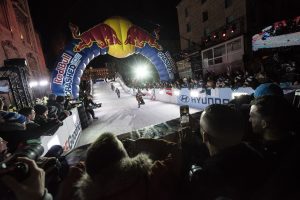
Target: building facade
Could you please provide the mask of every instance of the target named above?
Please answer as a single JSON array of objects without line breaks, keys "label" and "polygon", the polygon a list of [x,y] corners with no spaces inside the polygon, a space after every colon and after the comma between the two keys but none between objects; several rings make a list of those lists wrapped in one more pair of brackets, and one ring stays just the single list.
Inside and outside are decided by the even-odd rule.
[{"label": "building facade", "polygon": [[27,62],[29,81],[34,81],[49,80],[49,73],[46,67],[45,61],[43,53],[39,36],[35,30],[33,25],[27,0],[0,0],[0,67],[4,65],[4,60],[8,59],[17,58],[25,58]]},{"label": "building facade", "polygon": [[199,59],[201,59],[201,73],[205,74],[209,73],[213,73],[217,74],[226,72],[228,70],[243,69],[244,41],[244,37],[243,35],[246,31],[246,0],[183,0],[177,6],[181,45],[181,50],[193,48],[197,44],[200,50],[197,51],[200,53]]},{"label": "building facade", "polygon": [[111,72],[107,69],[109,68],[96,68],[89,66],[91,67],[87,67],[84,71],[83,76],[82,75],[81,80],[89,80],[104,79],[109,77],[110,73]]},{"label": "building facade", "polygon": [[251,45],[252,41],[252,36],[257,33],[263,28],[270,25],[276,21],[284,19],[288,17],[295,17],[298,12],[296,8],[300,5],[294,0],[289,1],[279,0],[274,1],[268,0],[260,1],[262,0],[182,0],[177,6],[178,19],[179,25],[181,48],[182,51],[190,49],[198,49],[202,65],[201,68],[202,73],[205,74],[209,72],[217,74],[227,72],[228,70],[241,69],[247,69],[251,64],[253,54]]}]

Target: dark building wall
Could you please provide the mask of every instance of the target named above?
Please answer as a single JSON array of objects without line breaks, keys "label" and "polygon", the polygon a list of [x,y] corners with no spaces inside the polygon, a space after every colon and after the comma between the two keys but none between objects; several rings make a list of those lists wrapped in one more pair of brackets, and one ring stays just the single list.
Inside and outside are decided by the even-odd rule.
[{"label": "dark building wall", "polygon": [[0,66],[3,66],[5,59],[18,58],[26,58],[30,72],[30,74],[32,79],[44,78],[44,79],[49,77],[49,74],[45,64],[45,61],[40,41],[39,36],[36,32],[33,26],[29,8],[28,5],[27,0],[1,0],[0,3]]}]

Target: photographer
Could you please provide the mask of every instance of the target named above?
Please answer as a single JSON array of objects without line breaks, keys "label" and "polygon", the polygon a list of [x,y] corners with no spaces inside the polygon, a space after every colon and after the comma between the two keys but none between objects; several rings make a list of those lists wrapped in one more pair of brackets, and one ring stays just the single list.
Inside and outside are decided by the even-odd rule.
[{"label": "photographer", "polygon": [[52,200],[52,196],[48,193],[46,188],[45,187],[45,171],[37,166],[35,162],[33,160],[23,157],[19,157],[21,158],[17,158],[17,161],[24,163],[28,166],[29,170],[29,175],[26,179],[21,182],[18,181],[14,178],[10,176],[6,175],[5,175],[1,178],[1,182],[7,186],[14,194],[17,200]]},{"label": "photographer", "polygon": [[[98,104],[94,103],[92,99],[92,95],[86,94],[85,93],[84,100],[84,104],[87,115],[90,120],[89,114],[92,115],[93,120],[94,119],[98,119],[98,117],[96,117],[93,109],[93,106],[98,107],[96,106],[100,106]],[[101,104],[100,105],[101,107]]]}]

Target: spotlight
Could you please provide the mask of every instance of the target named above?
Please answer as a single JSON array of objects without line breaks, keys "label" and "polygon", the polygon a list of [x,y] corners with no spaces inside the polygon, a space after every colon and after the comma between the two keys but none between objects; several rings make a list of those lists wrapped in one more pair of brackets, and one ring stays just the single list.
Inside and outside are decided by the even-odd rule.
[{"label": "spotlight", "polygon": [[137,79],[142,79],[146,78],[149,74],[149,71],[146,69],[149,68],[145,65],[141,65],[143,66],[138,66],[135,70],[135,75]]},{"label": "spotlight", "polygon": [[29,83],[29,87],[32,88],[37,87],[38,86],[38,82],[37,81],[33,81]]},{"label": "spotlight", "polygon": [[39,82],[39,84],[40,86],[44,86],[48,85],[48,81],[47,80],[43,80]]}]

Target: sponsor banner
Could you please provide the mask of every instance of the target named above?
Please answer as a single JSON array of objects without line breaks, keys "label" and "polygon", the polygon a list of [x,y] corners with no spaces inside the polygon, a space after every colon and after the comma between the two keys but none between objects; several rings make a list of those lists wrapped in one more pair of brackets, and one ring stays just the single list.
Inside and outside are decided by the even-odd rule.
[{"label": "sponsor banner", "polygon": [[172,96],[172,88],[166,88],[165,91],[167,95]]},{"label": "sponsor banner", "polygon": [[[225,88],[207,89],[201,88],[193,89],[189,90],[188,88],[182,88],[181,90],[172,88],[160,89],[147,89],[149,90],[143,89],[142,92],[146,95],[142,98],[170,103],[181,105],[188,105],[194,108],[203,109],[209,105],[214,104],[226,104],[232,99],[238,96],[246,94],[250,94],[255,93],[253,89],[249,87],[245,87],[234,90],[230,88]],[[127,87],[121,79],[119,79],[120,83],[124,90],[133,95],[135,95],[138,89],[131,89]]]},{"label": "sponsor banner", "polygon": [[82,55],[78,53],[68,53],[66,52],[61,55],[60,61],[57,64],[55,69],[52,74],[52,81],[51,88],[52,90],[55,94],[64,96],[68,95],[72,95],[73,97],[77,97],[77,89],[72,87],[74,87],[74,83],[73,83],[75,79],[78,75],[76,74],[78,66],[81,66],[82,60]]},{"label": "sponsor banner", "polygon": [[[197,96],[192,96],[190,95],[191,93],[189,89],[183,88],[185,89],[181,89],[180,94],[177,98],[177,103],[180,105],[188,105],[191,107],[196,108],[203,109],[209,105],[214,104],[224,104],[228,103],[231,99],[232,98],[227,98],[231,95],[227,94],[223,96],[215,96],[204,94]],[[217,92],[225,94],[227,92],[223,91],[219,91]],[[217,90],[219,89],[214,89]]]},{"label": "sponsor banner", "polygon": [[42,145],[44,148],[44,154],[54,145],[59,145],[63,146],[66,151],[73,149],[76,145],[79,138],[81,134],[82,130],[80,121],[77,108],[75,108],[71,110],[72,114],[63,121],[63,126],[59,127],[59,128],[54,135],[50,136],[42,136],[41,139]]}]

